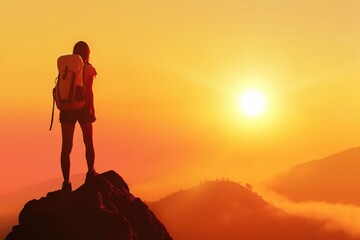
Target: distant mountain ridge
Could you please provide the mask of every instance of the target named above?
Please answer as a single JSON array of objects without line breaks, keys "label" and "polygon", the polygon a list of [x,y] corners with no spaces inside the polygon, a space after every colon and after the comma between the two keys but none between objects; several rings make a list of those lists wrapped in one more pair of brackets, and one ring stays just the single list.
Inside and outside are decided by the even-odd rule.
[{"label": "distant mountain ridge", "polygon": [[311,240],[357,240],[360,238],[351,238],[342,231],[335,231],[326,230],[327,222],[291,215],[286,213],[267,202],[249,187],[247,188],[235,182],[229,181],[207,181],[195,187],[175,193],[157,202],[149,204],[149,206],[163,222],[173,237],[178,240],[186,240],[190,239],[201,240],[215,240],[222,239],[233,240],[246,239],[257,240],[272,239]]},{"label": "distant mountain ridge", "polygon": [[321,159],[307,162],[296,166],[272,179],[266,183],[267,187],[279,194],[284,196],[291,200],[296,202],[317,201],[321,201],[331,203],[351,204],[360,205],[360,177],[360,147],[354,147]]}]

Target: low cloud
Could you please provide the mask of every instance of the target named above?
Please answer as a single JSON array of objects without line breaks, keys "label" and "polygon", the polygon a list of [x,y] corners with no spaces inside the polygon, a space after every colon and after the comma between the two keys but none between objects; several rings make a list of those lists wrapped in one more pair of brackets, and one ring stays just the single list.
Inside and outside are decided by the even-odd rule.
[{"label": "low cloud", "polygon": [[295,203],[288,200],[282,197],[271,192],[261,191],[264,198],[271,202],[272,204],[290,214],[326,221],[325,230],[343,230],[351,236],[356,237],[360,237],[360,206],[352,205],[337,204],[333,204],[325,202],[315,202],[313,201],[309,202]]}]

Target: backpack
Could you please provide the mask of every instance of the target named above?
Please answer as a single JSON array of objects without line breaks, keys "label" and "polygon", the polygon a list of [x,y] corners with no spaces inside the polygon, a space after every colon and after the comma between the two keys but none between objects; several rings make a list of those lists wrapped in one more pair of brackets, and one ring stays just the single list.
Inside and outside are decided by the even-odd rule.
[{"label": "backpack", "polygon": [[84,74],[84,65],[81,55],[72,54],[70,55],[64,55],[59,57],[57,61],[58,75],[55,86],[53,90],[53,106],[51,122],[49,131],[51,130],[53,122],[54,112],[54,108],[55,102],[58,109],[68,111],[77,110],[83,108],[85,104]]}]

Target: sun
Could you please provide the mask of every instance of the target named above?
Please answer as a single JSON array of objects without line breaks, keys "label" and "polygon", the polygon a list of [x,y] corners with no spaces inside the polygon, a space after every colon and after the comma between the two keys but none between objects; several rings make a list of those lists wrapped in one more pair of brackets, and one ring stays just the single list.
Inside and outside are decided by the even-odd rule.
[{"label": "sun", "polygon": [[261,91],[254,89],[250,89],[245,91],[241,96],[240,94],[239,103],[240,109],[242,110],[244,114],[251,117],[255,117],[263,114],[266,108],[267,103],[266,99],[264,95]]}]

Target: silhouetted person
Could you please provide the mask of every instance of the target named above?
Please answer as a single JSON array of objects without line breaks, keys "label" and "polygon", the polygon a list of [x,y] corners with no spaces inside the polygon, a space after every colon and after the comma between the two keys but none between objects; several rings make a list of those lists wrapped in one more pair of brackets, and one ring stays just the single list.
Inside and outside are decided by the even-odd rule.
[{"label": "silhouetted person", "polygon": [[94,168],[95,154],[93,143],[93,127],[92,123],[96,121],[94,106],[94,100],[92,87],[94,79],[97,73],[94,67],[89,62],[90,49],[86,42],[80,41],[75,44],[73,49],[73,53],[81,56],[84,63],[83,71],[84,71],[83,77],[85,92],[85,104],[83,108],[79,110],[67,111],[60,111],[60,118],[62,134],[61,166],[64,181],[62,187],[63,191],[71,192],[72,188],[69,177],[70,173],[70,154],[72,149],[75,126],[76,122],[79,122],[83,135],[83,139],[86,150],[86,158],[88,170],[86,177],[86,181],[88,181],[97,174]]}]

